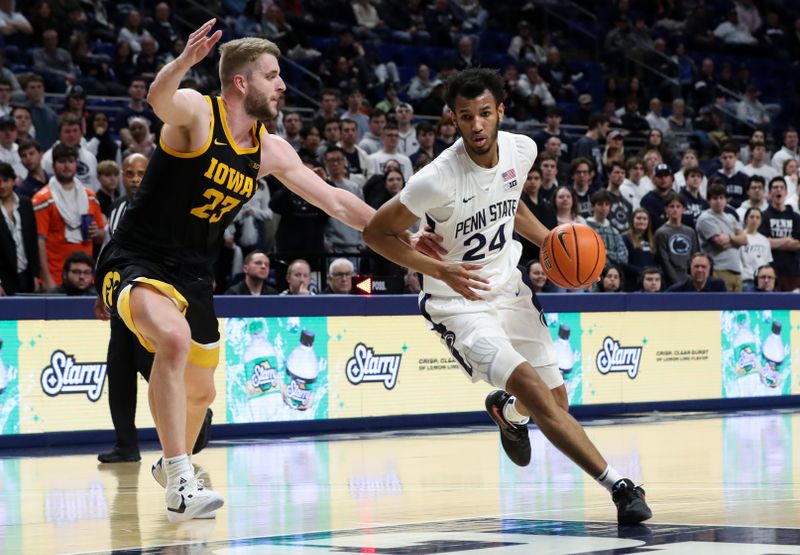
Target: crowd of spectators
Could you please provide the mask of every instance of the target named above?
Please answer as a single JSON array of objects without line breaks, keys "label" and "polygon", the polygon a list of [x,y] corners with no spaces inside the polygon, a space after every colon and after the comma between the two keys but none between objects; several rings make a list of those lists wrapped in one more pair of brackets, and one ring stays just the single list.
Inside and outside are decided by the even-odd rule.
[{"label": "crowd of spectators", "polygon": [[[609,262],[595,291],[717,290],[744,291],[800,289],[800,216],[798,212],[798,133],[790,124],[797,115],[798,82],[790,78],[768,101],[760,99],[764,83],[747,62],[757,60],[794,66],[800,63],[800,17],[787,2],[640,0],[588,3],[598,17],[598,54],[573,42],[572,28],[548,16],[551,2],[492,3],[481,0],[219,0],[208,6],[219,11],[227,38],[260,35],[276,42],[292,64],[309,69],[320,81],[295,75],[294,85],[319,102],[312,114],[294,94],[267,128],[293,144],[304,163],[334,186],[350,190],[376,209],[397,194],[412,175],[456,141],[456,129],[443,99],[446,79],[464,68],[485,64],[499,68],[507,82],[505,127],[533,135],[540,153],[526,181],[523,200],[547,227],[573,221],[593,226],[605,241]],[[120,168],[133,153],[148,157],[156,147],[160,122],[146,102],[147,90],[158,70],[181,52],[189,29],[176,24],[171,10],[182,2],[109,2],[101,0],[50,0],[22,3],[0,0],[0,204],[0,294],[42,292],[93,294],[81,281],[85,261],[72,255],[96,256],[106,237],[112,208],[126,193]],[[394,277],[407,293],[419,290],[417,277],[369,252],[359,233],[332,219],[271,177],[260,181],[256,194],[226,232],[217,273],[217,291],[222,294],[314,294],[350,291],[355,273]],[[190,71],[181,84],[211,94],[218,92],[213,56]],[[537,262],[539,249],[523,240],[523,260],[538,291],[556,291]],[[96,96],[125,98],[112,111],[90,100]],[[205,17],[188,9],[180,14],[189,20]],[[58,107],[44,93],[61,94]]]}]

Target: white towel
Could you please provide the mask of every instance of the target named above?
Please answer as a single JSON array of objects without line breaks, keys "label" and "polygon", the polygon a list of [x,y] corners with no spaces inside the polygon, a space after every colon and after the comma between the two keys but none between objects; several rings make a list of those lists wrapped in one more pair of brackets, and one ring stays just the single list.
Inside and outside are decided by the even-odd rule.
[{"label": "white towel", "polygon": [[74,187],[69,190],[65,190],[55,177],[51,177],[48,185],[50,188],[55,205],[65,224],[65,240],[69,243],[83,243],[83,238],[81,232],[81,214],[89,214],[89,200],[83,184],[77,179],[73,179]]}]

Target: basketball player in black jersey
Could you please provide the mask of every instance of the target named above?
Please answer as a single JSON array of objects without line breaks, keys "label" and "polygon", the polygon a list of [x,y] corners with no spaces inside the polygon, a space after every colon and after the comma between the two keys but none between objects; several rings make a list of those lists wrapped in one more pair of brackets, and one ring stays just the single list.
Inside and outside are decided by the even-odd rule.
[{"label": "basketball player in black jersey", "polygon": [[150,379],[149,400],[164,455],[153,468],[154,477],[166,487],[167,517],[172,521],[212,517],[224,500],[196,477],[188,455],[201,427],[207,409],[215,397],[213,374],[218,358],[220,336],[212,300],[213,266],[225,229],[254,192],[256,179],[271,174],[300,196],[356,229],[362,230],[374,211],[351,193],[330,186],[304,165],[290,144],[281,138],[267,133],[260,121],[273,118],[285,88],[278,63],[279,51],[275,44],[260,38],[237,39],[222,45],[220,63],[221,97],[208,98],[193,90],[177,88],[189,69],[204,58],[221,38],[222,31],[211,32],[216,20],[210,20],[190,35],[182,55],[162,68],[149,90],[148,101],[163,123],[159,147],[155,150],[139,190],[98,264],[104,303],[121,318],[147,349],[155,353]]}]

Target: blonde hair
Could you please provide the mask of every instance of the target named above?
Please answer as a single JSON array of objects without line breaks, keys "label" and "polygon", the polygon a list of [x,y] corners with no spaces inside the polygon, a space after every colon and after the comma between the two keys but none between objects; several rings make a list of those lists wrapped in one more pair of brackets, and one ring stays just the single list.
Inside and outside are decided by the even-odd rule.
[{"label": "blonde hair", "polygon": [[219,75],[222,89],[229,87],[235,74],[244,73],[249,76],[251,64],[263,54],[270,54],[278,58],[280,54],[280,48],[274,43],[265,39],[254,37],[246,37],[224,43],[220,48]]},{"label": "blonde hair", "polygon": [[98,175],[119,175],[119,167],[115,161],[109,160],[104,160],[98,163],[96,171]]}]

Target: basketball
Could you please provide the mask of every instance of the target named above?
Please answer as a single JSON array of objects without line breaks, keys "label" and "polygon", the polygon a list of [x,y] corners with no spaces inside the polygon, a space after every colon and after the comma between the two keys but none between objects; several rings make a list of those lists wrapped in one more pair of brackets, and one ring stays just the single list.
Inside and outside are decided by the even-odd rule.
[{"label": "basketball", "polygon": [[540,254],[540,261],[545,272],[550,280],[559,287],[573,289],[588,287],[598,280],[606,262],[606,251],[602,240],[596,231],[586,225],[575,223],[566,223],[553,228],[546,237],[541,247]]}]

